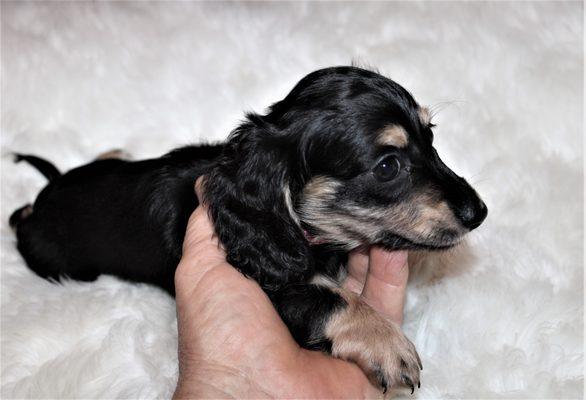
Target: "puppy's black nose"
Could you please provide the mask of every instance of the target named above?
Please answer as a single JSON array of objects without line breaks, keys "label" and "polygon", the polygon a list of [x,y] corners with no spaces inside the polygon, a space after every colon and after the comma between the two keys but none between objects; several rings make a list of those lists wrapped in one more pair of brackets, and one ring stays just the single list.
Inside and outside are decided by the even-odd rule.
[{"label": "puppy's black nose", "polygon": [[458,218],[463,225],[470,230],[477,228],[485,219],[487,215],[487,208],[484,202],[478,198],[475,198],[471,201],[469,201],[465,204],[460,206],[456,214]]}]

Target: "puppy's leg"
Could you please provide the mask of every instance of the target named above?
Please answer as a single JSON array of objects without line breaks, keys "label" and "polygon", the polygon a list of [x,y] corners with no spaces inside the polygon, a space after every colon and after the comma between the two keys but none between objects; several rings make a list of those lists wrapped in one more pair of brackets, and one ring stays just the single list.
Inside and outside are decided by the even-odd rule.
[{"label": "puppy's leg", "polygon": [[340,288],[309,284],[288,286],[272,298],[281,316],[300,345],[309,349],[326,351],[339,358],[354,362],[359,365],[374,385],[381,387],[385,392],[388,387],[404,385],[413,389],[419,382],[421,362],[414,346],[402,332],[399,326],[380,315],[353,293]]},{"label": "puppy's leg", "polygon": [[129,153],[124,150],[120,149],[113,149],[106,152],[99,154],[96,158],[96,160],[117,159],[124,160],[130,160],[133,158],[132,157]]}]

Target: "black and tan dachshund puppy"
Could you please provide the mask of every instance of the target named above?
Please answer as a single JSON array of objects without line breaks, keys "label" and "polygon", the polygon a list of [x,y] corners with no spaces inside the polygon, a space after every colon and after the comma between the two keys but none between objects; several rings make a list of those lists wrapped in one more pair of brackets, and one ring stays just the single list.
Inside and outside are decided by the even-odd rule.
[{"label": "black and tan dachshund puppy", "polygon": [[487,208],[467,182],[449,169],[435,153],[430,115],[402,86],[376,73],[354,67],[336,67],[316,71],[303,78],[284,99],[271,106],[266,115],[250,114],[223,144],[183,147],[156,159],[131,162],[120,159],[97,160],[61,175],[52,164],[32,156],[17,156],[35,166],[51,180],[32,206],[21,207],[10,219],[18,237],[18,248],[31,269],[42,277],[53,280],[63,277],[92,282],[101,274],[111,274],[130,281],[152,283],[174,294],[174,272],[181,256],[182,241],[188,218],[198,204],[193,185],[198,176],[206,175],[205,190],[216,232],[227,251],[228,262],[262,285],[299,344],[357,363],[378,386],[418,385],[421,363],[414,347],[395,324],[383,318],[353,294],[337,285],[346,269],[348,251],[360,246],[379,245],[389,249],[447,249],[457,244],[464,234],[479,226],[487,214]]}]

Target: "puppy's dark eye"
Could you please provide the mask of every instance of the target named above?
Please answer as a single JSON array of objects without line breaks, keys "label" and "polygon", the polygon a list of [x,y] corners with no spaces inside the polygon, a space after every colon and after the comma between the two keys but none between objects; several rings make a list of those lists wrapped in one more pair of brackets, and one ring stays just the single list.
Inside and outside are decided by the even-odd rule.
[{"label": "puppy's dark eye", "polygon": [[396,178],[401,170],[401,164],[399,160],[396,156],[388,156],[381,160],[373,170],[374,176],[380,181],[388,181]]}]

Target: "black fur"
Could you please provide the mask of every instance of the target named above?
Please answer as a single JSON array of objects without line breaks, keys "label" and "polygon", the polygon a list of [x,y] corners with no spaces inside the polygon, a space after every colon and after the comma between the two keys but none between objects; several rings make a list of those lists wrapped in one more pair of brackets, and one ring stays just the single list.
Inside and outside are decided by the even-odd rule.
[{"label": "black fur", "polygon": [[288,211],[284,200],[283,187],[289,182],[296,186],[298,179],[291,171],[298,169],[295,138],[283,136],[281,132],[258,116],[249,115],[249,121],[238,128],[231,136],[217,165],[210,173],[206,182],[206,194],[219,238],[226,248],[228,261],[239,268],[243,272],[257,280],[266,289],[275,289],[290,282],[305,282],[314,274],[314,264],[309,246],[304,238],[302,230],[296,225]]},{"label": "black fur", "polygon": [[[183,237],[188,217],[198,204],[193,189],[196,178],[206,174],[205,193],[217,234],[227,250],[228,261],[245,274],[256,280],[267,292],[298,342],[308,348],[328,351],[331,344],[323,331],[328,318],[347,303],[329,288],[309,283],[317,272],[334,278],[347,263],[348,246],[377,244],[389,248],[432,249],[452,246],[462,233],[479,225],[486,215],[486,208],[469,185],[445,166],[433,148],[431,126],[423,124],[418,114],[418,105],[408,92],[393,81],[373,72],[353,67],[336,67],[317,71],[303,78],[285,99],[273,105],[266,115],[251,114],[229,137],[226,143],[212,146],[190,146],[175,150],[161,158],[134,162],[119,160],[96,161],[59,176],[58,170],[45,161],[29,156],[21,156],[42,171],[51,181],[33,204],[33,213],[26,218],[14,218],[19,250],[32,270],[44,278],[58,280],[63,276],[89,282],[101,274],[112,274],[131,281],[152,283],[174,294],[173,276],[180,257]],[[347,210],[378,210],[415,201],[414,193],[428,193],[449,206],[458,222],[458,228],[437,228],[426,236],[411,236],[411,232],[380,225],[381,218]],[[304,190],[312,179],[319,176],[329,177],[337,186],[332,199],[316,208],[316,213],[335,215],[339,222],[336,240],[312,247],[305,236],[324,235],[324,227],[297,214],[307,200]],[[409,133],[409,146],[403,149],[376,145],[376,135],[389,124],[402,126]],[[372,171],[381,158],[391,155],[403,166],[397,178],[387,182],[374,179]],[[363,229],[368,225],[376,226],[377,232]],[[286,202],[287,190],[290,195],[290,206]]]},{"label": "black fur", "polygon": [[54,165],[47,161],[38,157],[30,155],[20,154],[15,154],[14,161],[17,163],[24,160],[33,166],[50,181],[51,181],[61,176],[60,172]]},{"label": "black fur", "polygon": [[198,204],[193,189],[193,177],[209,172],[213,161],[222,151],[222,145],[212,146],[192,146],[178,149],[160,158],[135,162],[114,159],[98,160],[70,171],[58,179],[54,179],[40,193],[33,206],[34,211],[30,217],[16,223],[18,247],[30,268],[42,277],[58,281],[63,276],[78,280],[93,281],[101,274],[112,274],[128,280],[155,284],[174,295],[174,272],[181,255],[181,246],[188,218]]}]

